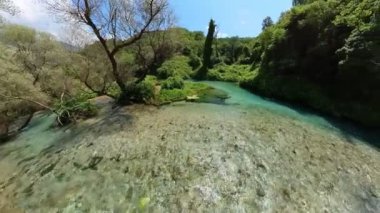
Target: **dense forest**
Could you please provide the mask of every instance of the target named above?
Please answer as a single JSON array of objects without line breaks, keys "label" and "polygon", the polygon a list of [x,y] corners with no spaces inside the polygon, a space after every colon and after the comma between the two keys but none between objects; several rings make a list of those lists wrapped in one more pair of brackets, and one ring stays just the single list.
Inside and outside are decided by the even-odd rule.
[{"label": "dense forest", "polygon": [[264,95],[299,103],[333,115],[345,117],[367,125],[379,126],[380,122],[380,68],[379,64],[380,32],[380,2],[375,0],[355,1],[296,1],[295,6],[290,11],[283,13],[278,23],[265,29],[254,41],[253,48],[251,54],[254,65],[258,71],[258,75],[253,79],[241,82],[243,86]]},{"label": "dense forest", "polygon": [[[221,92],[216,91],[206,85],[189,80],[193,79],[235,82],[255,93],[309,107],[328,114],[349,119],[368,126],[380,127],[380,2],[376,0],[366,0],[358,1],[317,0],[313,1],[294,1],[291,10],[284,12],[275,24],[269,16],[263,20],[262,33],[256,37],[248,38],[231,37],[218,39],[216,31],[218,20],[210,20],[209,33],[205,36],[202,32],[191,32],[182,28],[174,27],[167,1],[151,1],[150,5],[136,5],[140,12],[135,18],[146,22],[133,27],[128,23],[120,22],[115,18],[100,20],[100,9],[81,5],[77,14],[69,13],[71,8],[66,8],[57,1],[45,1],[49,9],[62,17],[70,15],[89,28],[93,43],[86,41],[84,46],[74,45],[75,41],[86,40],[85,36],[73,35],[73,44],[59,41],[51,35],[28,27],[3,22],[1,26],[0,81],[0,126],[2,135],[19,130],[11,128],[11,123],[21,116],[31,117],[35,111],[48,110],[57,115],[57,121],[61,125],[83,118],[95,115],[97,110],[90,100],[95,97],[104,95],[114,98],[120,104],[142,103],[160,105],[205,95],[226,96]],[[16,14],[18,9],[13,8],[10,1],[2,1],[1,9]],[[116,3],[110,6],[110,10],[120,11],[127,6]],[[100,24],[109,24],[106,29],[100,28]]]}]

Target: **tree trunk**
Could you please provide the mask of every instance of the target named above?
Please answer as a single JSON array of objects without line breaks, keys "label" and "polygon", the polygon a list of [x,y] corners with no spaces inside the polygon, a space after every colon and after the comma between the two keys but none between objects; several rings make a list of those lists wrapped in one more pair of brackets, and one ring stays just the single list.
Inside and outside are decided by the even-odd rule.
[{"label": "tree trunk", "polygon": [[4,123],[0,123],[0,143],[7,141],[7,140],[9,137],[8,132],[9,126],[7,125],[10,125],[6,122],[2,122]]},{"label": "tree trunk", "polygon": [[121,93],[118,99],[119,104],[124,104],[122,105],[130,104],[130,96],[128,93],[127,85],[124,82],[118,71],[118,65],[116,61],[116,60],[112,54],[108,54],[109,59],[111,63],[112,67],[113,77],[114,75],[115,80],[121,91]]}]

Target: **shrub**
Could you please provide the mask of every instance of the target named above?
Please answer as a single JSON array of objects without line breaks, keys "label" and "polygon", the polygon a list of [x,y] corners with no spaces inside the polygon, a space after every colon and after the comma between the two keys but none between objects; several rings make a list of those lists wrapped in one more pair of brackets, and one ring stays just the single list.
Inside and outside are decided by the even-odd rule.
[{"label": "shrub", "polygon": [[213,80],[224,81],[235,82],[239,82],[244,81],[244,80],[253,78],[257,73],[255,70],[251,70],[251,66],[249,65],[226,65],[222,63],[214,67],[212,70],[209,70],[208,75],[208,79]]},{"label": "shrub", "polygon": [[113,82],[107,89],[106,91],[107,93],[108,94],[113,97],[119,97],[121,93],[120,87],[115,83],[117,82]]},{"label": "shrub", "polygon": [[189,65],[193,68],[191,69],[195,70],[202,66],[202,62],[201,58],[196,55],[193,54],[189,56],[190,60],[189,61]]},{"label": "shrub", "polygon": [[98,108],[93,104],[89,102],[89,99],[94,97],[96,96],[91,93],[81,93],[77,95],[66,100],[65,100],[55,103],[54,108],[55,111],[58,115],[57,119],[60,125],[65,125],[75,121],[79,119],[88,118],[92,117],[96,115],[98,111]]},{"label": "shrub", "polygon": [[136,97],[138,97],[138,101],[139,100],[146,102],[147,102],[154,97],[154,91],[155,85],[148,81],[142,81],[142,82],[136,85],[137,92]]},{"label": "shrub", "polygon": [[184,80],[181,78],[177,76],[173,77],[169,77],[167,80],[163,81],[161,85],[162,85],[162,89],[169,89],[167,90],[176,89],[183,89],[184,87]]},{"label": "shrub", "polygon": [[207,84],[191,82],[185,82],[183,89],[162,89],[159,94],[157,99],[159,104],[165,104],[178,101],[182,101],[186,100],[188,96],[196,96],[199,98],[196,102],[216,103],[220,103],[224,102],[224,100],[228,98],[228,94],[223,91],[215,89],[207,85]]},{"label": "shrub", "polygon": [[161,89],[159,96],[158,95],[158,100],[159,104],[165,104],[173,102],[178,101],[186,100],[187,95],[185,91],[186,90],[179,89],[175,89],[169,90],[163,89],[162,91]]},{"label": "shrub", "polygon": [[158,77],[161,79],[168,79],[166,78],[177,76],[183,79],[189,79],[192,72],[192,68],[189,64],[189,58],[185,56],[176,56],[171,59],[163,63],[161,67],[157,70]]},{"label": "shrub", "polygon": [[140,102],[149,103],[154,98],[155,94],[155,87],[157,83],[156,78],[152,76],[147,76],[144,80],[137,84],[132,83],[127,85],[127,90],[128,88],[127,94],[130,98],[130,100],[132,100],[136,102]]}]

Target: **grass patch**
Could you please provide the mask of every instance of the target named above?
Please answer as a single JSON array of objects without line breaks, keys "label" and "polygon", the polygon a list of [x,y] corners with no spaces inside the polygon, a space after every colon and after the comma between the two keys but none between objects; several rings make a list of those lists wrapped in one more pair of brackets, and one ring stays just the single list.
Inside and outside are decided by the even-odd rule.
[{"label": "grass patch", "polygon": [[207,85],[202,83],[192,82],[184,82],[184,89],[172,89],[170,90],[166,89],[162,89],[159,94],[157,99],[160,105],[166,104],[178,101],[184,101],[190,96],[196,96],[200,98],[196,102],[218,103],[222,103],[229,95],[222,91],[213,88]]},{"label": "grass patch", "polygon": [[181,78],[177,76],[173,77],[170,77],[161,83],[161,85],[163,89],[169,89],[167,90],[174,89],[183,89],[184,87],[184,80]]}]

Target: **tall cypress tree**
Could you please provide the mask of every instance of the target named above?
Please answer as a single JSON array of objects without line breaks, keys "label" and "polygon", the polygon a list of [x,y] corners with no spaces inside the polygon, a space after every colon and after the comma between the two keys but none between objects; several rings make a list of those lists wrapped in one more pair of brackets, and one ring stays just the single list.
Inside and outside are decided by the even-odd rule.
[{"label": "tall cypress tree", "polygon": [[209,27],[208,32],[205,43],[204,47],[203,60],[203,65],[199,71],[198,72],[198,76],[197,74],[198,79],[203,79],[206,77],[208,70],[211,66],[211,58],[213,50],[212,46],[214,38],[216,27],[215,22],[212,18],[209,23]]}]

